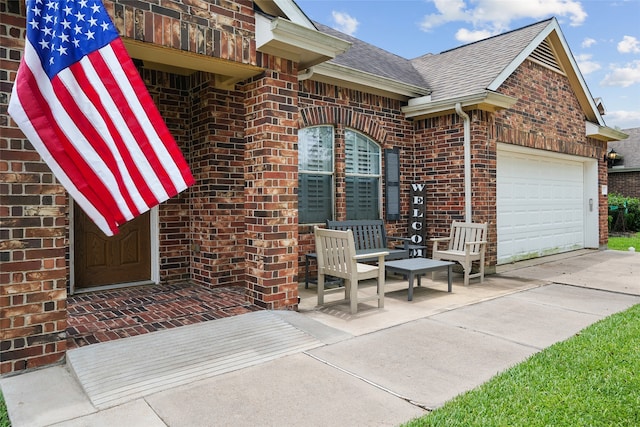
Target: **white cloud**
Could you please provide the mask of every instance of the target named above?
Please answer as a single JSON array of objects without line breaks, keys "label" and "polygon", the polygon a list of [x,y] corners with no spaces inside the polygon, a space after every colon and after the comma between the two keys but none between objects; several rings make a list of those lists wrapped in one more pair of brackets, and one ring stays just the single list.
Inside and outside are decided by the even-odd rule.
[{"label": "white cloud", "polygon": [[480,30],[472,31],[462,28],[456,32],[455,36],[456,40],[460,41],[464,43],[469,43],[488,38],[495,34],[487,30]]},{"label": "white cloud", "polygon": [[604,79],[600,84],[604,86],[613,86],[628,87],[632,85],[640,83],[640,60],[636,60],[621,67],[613,66],[610,73],[606,75]]},{"label": "white cloud", "polygon": [[358,20],[346,13],[342,12],[332,11],[332,15],[334,22],[334,28],[340,31],[349,35],[353,35],[356,31],[359,25]]},{"label": "white cloud", "polygon": [[636,37],[624,35],[623,40],[617,44],[617,48],[618,52],[623,53],[640,53],[640,42]]},{"label": "white cloud", "polygon": [[451,22],[465,22],[473,25],[473,31],[465,30],[463,36],[479,31],[483,31],[495,34],[508,30],[512,21],[525,18],[543,19],[552,16],[568,18],[571,26],[580,26],[585,20],[587,15],[579,1],[575,0],[538,0],[516,1],[491,0],[444,0],[429,0],[433,3],[438,12],[425,16],[421,24],[421,30],[430,31],[441,25]]},{"label": "white cloud", "polygon": [[437,14],[431,14],[424,17],[421,27],[423,31],[429,31],[434,28],[449,22],[458,21],[462,21],[469,22],[470,12],[464,10],[465,4],[465,0],[431,0],[434,4],[439,13]]},{"label": "white cloud", "polygon": [[582,42],[581,47],[584,48],[588,48],[596,44],[596,40],[592,38],[586,37]]},{"label": "white cloud", "polygon": [[609,127],[617,127],[621,129],[626,129],[640,127],[640,110],[636,111],[631,111],[620,110],[616,111],[607,111],[604,117],[605,121]]},{"label": "white cloud", "polygon": [[579,67],[583,75],[586,75],[598,70],[601,69],[601,65],[596,62],[591,60],[593,55],[589,54],[580,54],[575,57]]}]

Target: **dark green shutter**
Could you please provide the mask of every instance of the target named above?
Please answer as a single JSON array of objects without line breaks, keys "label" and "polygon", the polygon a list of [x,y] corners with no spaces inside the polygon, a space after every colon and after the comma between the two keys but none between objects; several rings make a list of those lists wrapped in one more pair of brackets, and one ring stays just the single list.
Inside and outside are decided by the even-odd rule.
[{"label": "dark green shutter", "polygon": [[299,195],[298,199],[299,203],[299,220],[301,224],[308,223],[323,223],[328,219],[332,219],[331,175],[323,175],[299,174]]},{"label": "dark green shutter", "polygon": [[368,220],[380,218],[378,201],[379,199],[379,178],[371,177],[357,177],[349,176],[345,178],[346,190],[347,220]]},{"label": "dark green shutter", "polygon": [[385,174],[386,204],[386,220],[396,220],[400,219],[400,168],[399,149],[397,146],[396,148],[384,150],[385,160]]}]

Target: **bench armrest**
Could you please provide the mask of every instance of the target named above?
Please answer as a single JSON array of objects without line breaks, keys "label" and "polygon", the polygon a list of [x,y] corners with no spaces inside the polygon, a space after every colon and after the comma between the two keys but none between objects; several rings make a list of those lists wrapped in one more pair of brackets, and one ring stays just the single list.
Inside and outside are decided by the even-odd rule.
[{"label": "bench armrest", "polygon": [[411,238],[405,237],[387,236],[387,240],[403,241],[403,249],[408,250],[409,248],[409,246],[412,242]]},{"label": "bench armrest", "polygon": [[444,237],[440,238],[433,238],[429,239],[432,243],[433,241],[433,247],[432,252],[434,253],[438,251],[438,244],[441,242],[448,242],[452,239],[449,237]]},{"label": "bench armrest", "polygon": [[389,252],[385,251],[381,251],[379,252],[369,253],[365,254],[355,255],[353,257],[356,261],[359,259],[363,259],[375,257],[381,257],[383,258],[389,254]]}]

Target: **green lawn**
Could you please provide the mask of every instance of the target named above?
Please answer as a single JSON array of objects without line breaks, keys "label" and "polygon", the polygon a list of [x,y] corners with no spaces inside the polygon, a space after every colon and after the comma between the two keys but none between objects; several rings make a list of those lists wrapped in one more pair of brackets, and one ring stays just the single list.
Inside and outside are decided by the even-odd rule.
[{"label": "green lawn", "polygon": [[640,233],[636,233],[634,237],[609,237],[608,244],[608,249],[616,250],[620,250],[627,251],[629,247],[634,247],[637,252],[640,252]]},{"label": "green lawn", "polygon": [[408,422],[406,426],[631,426],[640,426],[640,304],[624,312],[613,315],[587,328],[569,340],[556,344],[532,356],[526,361],[498,375],[485,384],[450,401],[442,407],[424,417]]},{"label": "green lawn", "polygon": [[6,406],[1,390],[0,393],[0,427],[10,427],[11,425],[8,415]]}]

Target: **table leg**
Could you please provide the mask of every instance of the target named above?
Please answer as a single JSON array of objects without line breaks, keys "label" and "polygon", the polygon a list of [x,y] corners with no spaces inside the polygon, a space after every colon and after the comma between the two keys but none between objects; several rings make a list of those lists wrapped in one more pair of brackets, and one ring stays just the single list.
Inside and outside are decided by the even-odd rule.
[{"label": "table leg", "polygon": [[408,297],[408,301],[412,301],[413,297],[413,290],[414,274],[415,273],[411,272],[409,274],[409,280]]},{"label": "table leg", "polygon": [[449,293],[452,292],[452,279],[451,277],[452,267],[450,264],[448,267],[448,273],[447,271],[448,277],[448,291]]}]

